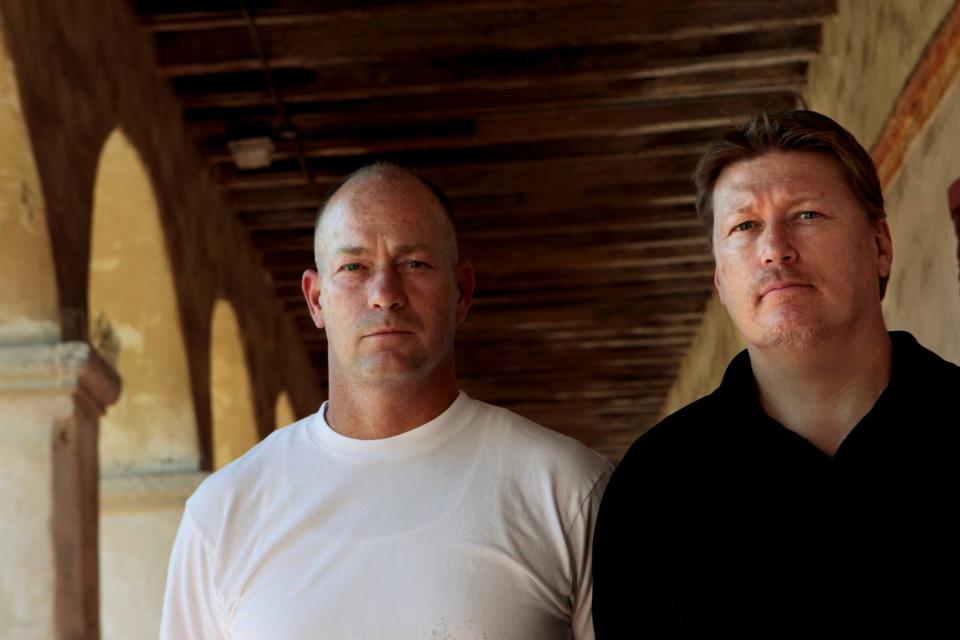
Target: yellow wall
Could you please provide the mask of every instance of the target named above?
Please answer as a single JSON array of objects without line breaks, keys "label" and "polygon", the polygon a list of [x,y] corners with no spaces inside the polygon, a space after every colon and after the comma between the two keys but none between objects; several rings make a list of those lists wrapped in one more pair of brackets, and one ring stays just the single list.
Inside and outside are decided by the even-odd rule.
[{"label": "yellow wall", "polygon": [[277,399],[275,411],[275,428],[281,428],[295,422],[297,418],[292,406],[289,396],[286,392],[281,392]]},{"label": "yellow wall", "polygon": [[211,396],[213,427],[213,461],[215,469],[219,469],[245,452],[259,440],[248,369],[239,324],[232,306],[223,299],[217,301],[213,314],[211,348]]},{"label": "yellow wall", "polygon": [[955,82],[920,135],[908,150],[901,170],[886,190],[886,202],[894,249],[893,269],[887,294],[884,301],[884,315],[888,328],[909,330],[926,346],[950,361],[960,363],[960,276],[957,259],[957,237],[948,207],[947,188],[960,174],[960,82]]},{"label": "yellow wall", "polygon": [[23,119],[13,66],[8,58],[3,37],[0,32],[0,171],[0,293],[0,344],[51,343],[60,339],[58,305],[52,257],[44,204],[27,130]]},{"label": "yellow wall", "polygon": [[121,399],[100,422],[100,470],[107,475],[131,472],[191,471],[197,468],[199,456],[195,418],[186,356],[172,278],[162,230],[150,179],[136,150],[120,130],[114,130],[105,143],[98,167],[94,197],[88,317],[92,336],[97,318],[102,314],[112,326],[120,342],[120,352],[115,366],[125,382]]},{"label": "yellow wall", "polygon": [[823,113],[835,119],[848,129],[868,151],[877,138],[894,104],[910,74],[942,20],[953,5],[954,0],[839,0],[838,13],[824,28],[821,52],[810,65],[805,95],[809,108]]}]

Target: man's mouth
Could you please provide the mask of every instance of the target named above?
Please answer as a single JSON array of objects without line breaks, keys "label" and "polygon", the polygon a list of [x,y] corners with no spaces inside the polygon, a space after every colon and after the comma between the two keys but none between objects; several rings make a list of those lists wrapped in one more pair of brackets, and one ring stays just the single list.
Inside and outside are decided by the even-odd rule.
[{"label": "man's mouth", "polygon": [[767,295],[767,294],[796,288],[806,288],[811,286],[808,283],[797,280],[777,280],[767,284],[761,289],[760,294],[761,299]]},{"label": "man's mouth", "polygon": [[405,330],[390,328],[392,329],[383,329],[370,332],[363,335],[364,338],[377,337],[404,336],[402,335],[413,335],[413,332]]}]

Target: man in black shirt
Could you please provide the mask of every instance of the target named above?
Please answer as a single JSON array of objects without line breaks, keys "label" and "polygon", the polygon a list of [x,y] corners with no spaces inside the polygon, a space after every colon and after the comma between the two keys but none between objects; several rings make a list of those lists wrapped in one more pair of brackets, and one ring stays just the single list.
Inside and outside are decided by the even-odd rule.
[{"label": "man in black shirt", "polygon": [[890,272],[892,250],[879,182],[869,155],[844,128],[823,115],[805,110],[763,114],[711,145],[696,170],[697,206],[714,248],[718,294],[748,346],[732,360],[718,390],[669,416],[635,443],[614,474],[601,505],[594,542],[594,621],[598,639],[713,635],[725,631],[748,637],[898,631],[916,636],[923,630],[957,628],[956,527],[960,369],[920,346],[908,333],[886,331],[880,303]]}]

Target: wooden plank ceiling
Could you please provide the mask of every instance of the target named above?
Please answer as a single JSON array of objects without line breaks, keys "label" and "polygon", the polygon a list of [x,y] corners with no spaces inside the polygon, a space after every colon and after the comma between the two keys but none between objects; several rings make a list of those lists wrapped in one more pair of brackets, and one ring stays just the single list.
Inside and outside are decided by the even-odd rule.
[{"label": "wooden plank ceiling", "polygon": [[[712,287],[712,259],[694,213],[690,173],[706,140],[759,109],[796,106],[808,65],[819,49],[822,23],[835,12],[834,0],[670,0],[619,2],[592,0],[316,0],[211,0],[133,0],[144,30],[155,40],[157,64],[183,104],[185,119],[272,277],[279,302],[294,321],[323,378],[326,366],[325,337],[310,324],[299,288],[300,273],[311,264],[311,233],[319,196],[342,175],[379,158],[419,168],[452,195],[464,251],[478,269],[475,305],[457,340],[460,385],[476,397],[512,408],[546,425],[576,437],[614,459],[655,420],[700,320]],[[242,171],[232,162],[228,141],[266,135],[276,144],[271,166]]]}]

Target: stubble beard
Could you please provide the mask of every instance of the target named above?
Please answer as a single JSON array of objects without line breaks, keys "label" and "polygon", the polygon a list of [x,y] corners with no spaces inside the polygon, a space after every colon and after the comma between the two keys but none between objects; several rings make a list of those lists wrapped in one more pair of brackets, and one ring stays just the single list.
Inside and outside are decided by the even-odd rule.
[{"label": "stubble beard", "polygon": [[761,334],[761,343],[769,347],[789,351],[803,351],[815,347],[820,340],[825,337],[827,329],[826,324],[809,310],[791,307],[776,310],[776,317],[764,325]]}]

